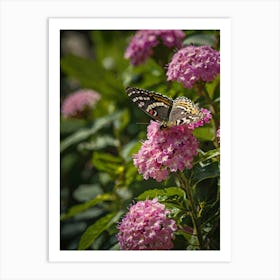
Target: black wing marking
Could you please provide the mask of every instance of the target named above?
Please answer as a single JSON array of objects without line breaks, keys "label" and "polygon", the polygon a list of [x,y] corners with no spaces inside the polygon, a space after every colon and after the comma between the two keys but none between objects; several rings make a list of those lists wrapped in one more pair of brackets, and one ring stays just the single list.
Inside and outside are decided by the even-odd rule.
[{"label": "black wing marking", "polygon": [[172,108],[173,102],[173,100],[169,98],[168,97],[155,92],[137,88],[128,87],[127,89],[126,87],[126,92],[133,102],[142,110],[151,117],[156,120],[161,121],[168,121],[170,112]]}]

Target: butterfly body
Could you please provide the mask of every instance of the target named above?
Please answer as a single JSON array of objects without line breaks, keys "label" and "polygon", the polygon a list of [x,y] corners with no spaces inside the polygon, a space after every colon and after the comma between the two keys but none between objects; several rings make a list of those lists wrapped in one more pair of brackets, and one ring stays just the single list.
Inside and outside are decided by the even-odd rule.
[{"label": "butterfly body", "polygon": [[185,97],[179,97],[174,100],[170,98],[159,93],[142,89],[128,87],[126,90],[127,94],[136,105],[147,114],[154,119],[161,122],[163,127],[167,127],[179,125],[195,123],[203,118],[203,114],[200,110],[198,106],[194,104],[191,100]]}]

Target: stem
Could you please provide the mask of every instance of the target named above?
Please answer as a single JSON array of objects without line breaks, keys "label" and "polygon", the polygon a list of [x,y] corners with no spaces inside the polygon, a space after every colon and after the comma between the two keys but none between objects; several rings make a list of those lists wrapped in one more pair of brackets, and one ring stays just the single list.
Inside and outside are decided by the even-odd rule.
[{"label": "stem", "polygon": [[187,196],[190,202],[191,209],[190,210],[194,228],[197,235],[198,240],[200,249],[204,249],[202,234],[201,233],[200,222],[198,218],[195,204],[194,199],[192,193],[191,187],[187,178],[186,178],[182,172],[178,172],[176,173],[179,180],[182,188],[186,191]]},{"label": "stem", "polygon": [[211,113],[212,111],[215,127],[215,131],[217,130],[218,126],[218,122],[214,116],[217,114],[215,113],[217,113],[212,101],[206,89],[205,88],[204,84],[197,83],[197,87],[196,85],[197,91],[199,96],[203,96],[206,100],[209,106]]},{"label": "stem", "polygon": [[[196,86],[198,95],[205,98],[209,106],[209,108],[211,112],[213,115],[214,127],[214,131],[216,132],[219,126],[219,122],[216,117],[217,113],[217,111],[212,100],[211,99],[206,89],[204,84],[202,83],[197,83]],[[216,148],[220,146],[219,145],[216,139],[216,137],[213,142],[213,143]]]}]

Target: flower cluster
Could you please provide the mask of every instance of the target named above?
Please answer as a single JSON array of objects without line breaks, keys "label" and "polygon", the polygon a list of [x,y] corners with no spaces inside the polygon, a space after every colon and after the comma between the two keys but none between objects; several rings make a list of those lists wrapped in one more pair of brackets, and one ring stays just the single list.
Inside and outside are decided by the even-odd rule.
[{"label": "flower cluster", "polygon": [[192,45],[184,48],[175,53],[171,61],[168,66],[167,76],[169,80],[174,80],[183,83],[184,87],[189,88],[193,86],[196,81],[201,80],[208,82],[213,80],[220,72],[220,53],[208,46],[192,46]]},{"label": "flower cluster", "polygon": [[64,101],[62,105],[61,111],[64,117],[67,118],[77,118],[81,117],[83,112],[84,112],[89,108],[93,107],[100,98],[100,94],[92,90],[87,89],[84,89],[77,91],[67,97]]},{"label": "flower cluster", "polygon": [[195,128],[202,126],[207,123],[212,119],[212,115],[210,111],[204,108],[201,108],[200,110],[203,114],[203,118],[200,120],[194,123],[191,123],[186,125],[189,129],[193,130]]},{"label": "flower cluster", "polygon": [[176,231],[177,227],[174,220],[167,217],[170,211],[164,208],[166,206],[158,202],[156,198],[152,200],[140,201],[130,207],[129,211],[118,226],[119,232],[117,236],[121,249],[126,250],[167,250],[173,248],[174,231]]},{"label": "flower cluster", "polygon": [[149,57],[153,54],[153,48],[159,44],[161,39],[163,44],[169,48],[174,47],[180,48],[182,45],[182,40],[185,35],[183,31],[179,30],[139,30],[132,39],[125,53],[125,58],[129,59],[133,65],[138,65],[143,62]]},{"label": "flower cluster", "polygon": [[197,155],[198,141],[193,135],[191,130],[186,125],[174,126],[163,129],[160,128],[160,123],[151,121],[148,127],[147,139],[143,144],[141,148],[137,154],[133,155],[134,163],[138,168],[139,173],[143,175],[144,179],[153,178],[159,182],[166,179],[168,176],[169,171],[172,172],[181,171],[186,168],[190,169],[192,165],[193,156]]}]

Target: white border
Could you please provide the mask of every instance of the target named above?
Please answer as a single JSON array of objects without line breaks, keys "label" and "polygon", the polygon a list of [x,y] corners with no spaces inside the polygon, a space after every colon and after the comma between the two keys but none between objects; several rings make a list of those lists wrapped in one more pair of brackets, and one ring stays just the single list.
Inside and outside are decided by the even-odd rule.
[{"label": "white border", "polygon": [[[70,280],[141,280],[145,279],[162,280],[207,280],[250,280],[280,280],[280,248],[279,151],[279,100],[279,64],[280,4],[278,0],[183,0],[140,0],[102,0],[98,1],[88,0],[42,0],[38,1],[26,0],[0,0],[0,146],[0,276],[0,280],[49,280],[53,279]],[[232,20],[232,94],[231,102],[232,118],[232,258],[231,263],[66,263],[49,263],[48,258],[48,136],[48,17],[84,17],[93,18],[101,16],[106,17],[220,17],[229,16]],[[260,107],[265,118],[254,118]],[[265,216],[265,222],[259,223]]]},{"label": "white border", "polygon": [[[49,260],[53,262],[83,262],[87,261],[98,262],[198,262],[229,262],[231,259],[231,197],[230,193],[231,177],[231,127],[225,124],[231,124],[231,23],[229,18],[145,18],[106,18],[84,19],[65,19],[51,18],[49,21]],[[59,123],[60,112],[59,108],[60,84],[60,30],[79,30],[101,30],[105,29],[114,30],[162,29],[201,30],[209,29],[221,31],[221,41],[220,39],[221,52],[221,156],[221,247],[220,251],[100,251],[60,251],[60,223],[59,218],[60,208],[59,193],[60,189],[59,142]]]}]

